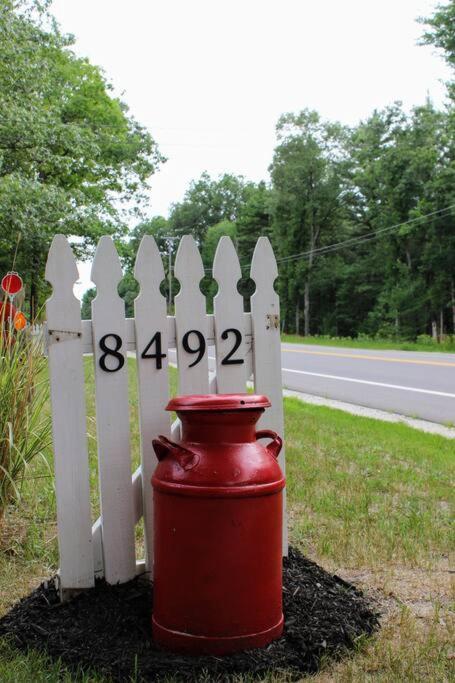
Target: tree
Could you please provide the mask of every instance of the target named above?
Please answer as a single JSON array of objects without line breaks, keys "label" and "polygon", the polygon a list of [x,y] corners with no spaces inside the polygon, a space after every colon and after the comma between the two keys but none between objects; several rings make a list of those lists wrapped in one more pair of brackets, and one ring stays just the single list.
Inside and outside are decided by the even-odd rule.
[{"label": "tree", "polygon": [[419,19],[420,23],[424,24],[428,27],[422,37],[422,44],[432,45],[443,51],[444,58],[451,68],[455,68],[455,4],[454,0],[450,0],[446,5],[438,5],[434,13],[431,17]]},{"label": "tree", "polygon": [[[438,295],[432,296],[436,253],[441,252],[437,242],[446,249],[453,231],[453,221],[447,213],[430,219],[418,220],[450,205],[454,199],[449,180],[451,163],[448,158],[450,139],[447,133],[448,119],[444,112],[436,111],[430,101],[423,106],[415,108],[410,116],[405,115],[399,103],[375,113],[366,121],[361,123],[352,134],[350,150],[352,161],[350,209],[354,235],[361,239],[366,236],[365,244],[358,244],[352,257],[347,253],[349,280],[349,288],[339,293],[343,302],[342,311],[357,306],[364,314],[363,322],[359,319],[355,328],[373,334],[393,334],[412,338],[425,329],[429,329],[436,315],[440,321],[442,300],[449,300],[448,263],[440,260],[439,282],[444,271],[446,295],[441,295],[441,286],[437,287]],[[432,266],[427,269],[425,254],[432,254]],[[436,198],[435,189],[438,184],[440,197]],[[437,233],[432,236],[437,224]],[[371,241],[368,235],[376,237]]]},{"label": "tree", "polygon": [[270,190],[262,180],[257,186],[252,185],[249,190],[247,198],[240,208],[236,222],[237,228],[237,243],[239,256],[241,263],[248,263],[251,259],[257,240],[260,236],[271,236],[271,210],[272,194]]},{"label": "tree", "polygon": [[203,243],[208,228],[224,221],[235,222],[251,187],[251,183],[246,183],[242,176],[227,174],[220,176],[218,180],[212,180],[208,173],[204,172],[198,180],[192,182],[181,203],[177,203],[172,206],[169,218],[169,225],[174,235],[179,236],[186,234],[192,234],[199,244]]},{"label": "tree", "polygon": [[346,132],[340,125],[323,122],[315,111],[304,110],[298,114],[286,114],[281,117],[277,126],[278,143],[270,169],[273,189],[272,220],[273,238],[278,255],[285,258],[295,254],[305,254],[305,258],[290,259],[281,263],[281,283],[280,287],[286,321],[295,312],[295,332],[300,332],[301,303],[303,293],[304,334],[309,335],[311,328],[311,284],[317,249],[331,240],[342,222],[344,181],[346,158],[345,152]]},{"label": "tree", "polygon": [[218,288],[216,282],[211,274],[215,253],[220,239],[224,236],[229,236],[236,244],[236,224],[229,221],[225,220],[217,224],[208,228],[202,248],[201,255],[206,274],[201,283],[201,289],[207,298],[207,310],[213,313],[213,300]]},{"label": "tree", "polygon": [[255,285],[249,277],[249,267],[257,240],[261,236],[271,237],[271,209],[272,195],[271,191],[263,181],[258,184],[250,187],[246,200],[240,209],[236,224],[237,242],[237,249],[241,266],[245,266],[242,272],[243,276],[239,284],[239,291],[243,294],[245,311],[249,309],[251,295],[253,294]]},{"label": "tree", "polygon": [[87,255],[102,233],[121,235],[126,229],[124,208],[133,198],[137,206],[143,199],[148,179],[162,160],[151,136],[128,114],[126,105],[109,93],[111,89],[100,69],[77,57],[70,50],[71,38],[61,34],[48,12],[48,2],[0,0],[0,223],[2,227],[0,250],[11,264],[18,234],[22,236],[16,266],[24,274],[29,293],[30,311],[33,316],[40,300],[45,259],[51,239],[57,231],[76,238],[75,248],[80,256]]},{"label": "tree", "polygon": [[[155,216],[138,224],[129,234],[127,240],[118,241],[116,245],[124,270],[124,276],[119,284],[118,293],[125,303],[126,317],[134,317],[134,300],[139,292],[138,284],[134,277],[134,267],[137,254],[142,239],[146,234],[154,237],[162,256],[165,267],[167,266],[167,254],[168,244],[165,238],[168,232],[167,227],[168,223],[167,219],[161,216]],[[96,288],[91,288],[84,293],[82,301],[82,319],[91,319],[91,303],[96,295]],[[166,287],[167,283],[167,274],[162,293],[167,295]]]},{"label": "tree", "polygon": [[[167,256],[169,244],[167,238],[170,232],[169,223],[165,217],[158,215],[140,222],[128,235],[128,239],[120,244],[119,249],[122,260],[127,270],[133,270],[136,257],[142,238],[146,235],[150,235],[154,237],[160,252],[163,257]],[[175,250],[176,246],[172,248]]]}]

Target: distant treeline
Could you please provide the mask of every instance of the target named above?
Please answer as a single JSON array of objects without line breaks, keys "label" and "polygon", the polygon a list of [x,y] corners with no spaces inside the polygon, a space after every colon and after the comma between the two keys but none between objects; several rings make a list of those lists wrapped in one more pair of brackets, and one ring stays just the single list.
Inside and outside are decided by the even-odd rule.
[{"label": "distant treeline", "polygon": [[[167,266],[169,249],[173,260],[180,235],[192,233],[199,242],[205,266],[209,271],[219,236],[227,234],[235,241],[241,264],[248,265],[258,236],[268,235],[274,247],[280,270],[277,286],[281,299],[283,329],[288,332],[342,336],[367,335],[413,339],[422,334],[453,334],[455,330],[455,118],[453,108],[438,112],[429,102],[406,115],[399,103],[377,112],[354,128],[322,121],[316,112],[307,111],[282,116],[277,127],[278,141],[270,168],[271,182],[255,184],[228,174],[214,180],[205,174],[191,184],[182,202],[173,206],[168,219],[158,216],[137,225],[123,249],[127,275],[121,286],[129,315],[138,289],[131,273],[138,244],[143,234],[154,234]],[[208,274],[202,284],[210,304],[217,287]],[[245,279],[239,285],[247,301],[253,285]],[[90,316],[89,304],[93,291],[84,297],[84,315]],[[167,280],[162,289],[167,293]]]},{"label": "distant treeline", "polygon": [[[205,266],[209,270],[219,236],[229,234],[236,243],[241,263],[248,265],[258,236],[268,235],[278,258],[283,330],[290,332],[343,336],[363,334],[413,339],[422,334],[455,334],[455,82],[447,83],[447,105],[439,111],[429,101],[407,113],[398,103],[376,112],[353,128],[322,120],[318,113],[307,110],[283,115],[277,123],[277,143],[269,170],[270,180],[256,184],[227,173],[216,179],[205,173],[191,183],[182,201],[173,205],[168,217],[145,218],[149,179],[164,161],[151,135],[129,115],[125,103],[114,97],[102,71],[71,51],[72,38],[62,35],[49,13],[49,0],[0,0],[0,271],[15,267],[25,278],[29,314],[34,315],[50,291],[44,279],[45,258],[54,233],[70,235],[80,258],[89,257],[101,234],[114,235],[127,273],[119,288],[130,316],[138,286],[131,273],[139,240],[145,234],[154,234],[167,266],[169,253],[173,261],[180,235],[192,233],[200,245]],[[452,0],[426,19],[422,41],[439,49],[451,68],[455,68],[455,4]],[[211,306],[216,286],[209,273],[201,285]],[[245,276],[239,286],[247,305],[254,286]],[[84,296],[83,313],[89,318],[92,290]],[[173,281],[173,295],[179,284]]]}]

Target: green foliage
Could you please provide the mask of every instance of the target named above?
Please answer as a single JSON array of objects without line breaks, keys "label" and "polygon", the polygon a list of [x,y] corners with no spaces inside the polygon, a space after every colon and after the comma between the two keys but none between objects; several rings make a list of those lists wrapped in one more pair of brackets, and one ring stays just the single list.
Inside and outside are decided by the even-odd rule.
[{"label": "green foliage", "polygon": [[418,335],[415,342],[405,341],[396,338],[395,334],[390,338],[360,334],[356,337],[336,337],[329,335],[320,335],[307,337],[290,334],[282,334],[281,338],[284,343],[300,343],[313,345],[332,346],[346,348],[377,349],[411,351],[421,351],[444,352],[455,353],[455,336],[448,336],[442,341],[435,340],[429,335],[424,334]]},{"label": "green foliage", "polygon": [[[361,123],[351,136],[352,184],[351,220],[356,226],[356,235],[361,236],[376,231],[384,231],[382,236],[372,242],[367,242],[346,255],[346,274],[342,310],[361,306],[362,299],[368,313],[357,331],[389,336],[393,329],[397,336],[411,337],[419,330],[427,330],[450,300],[453,274],[454,213],[448,212],[424,221],[415,220],[454,204],[455,194],[447,178],[455,173],[454,160],[449,153],[448,118],[443,112],[437,112],[429,102],[424,106],[415,108],[408,117],[398,104],[373,114],[367,121]],[[408,221],[414,221],[390,232],[387,228]],[[339,331],[352,333],[352,329]]]},{"label": "green foliage", "polygon": [[[141,209],[148,178],[162,160],[150,135],[128,115],[126,105],[113,96],[101,70],[70,52],[71,38],[61,34],[48,13],[48,4],[32,0],[0,0],[0,269],[10,270],[19,232],[22,236],[15,265],[25,276],[29,301],[39,302],[47,292],[43,280],[44,261],[51,238],[56,231],[72,236],[78,256],[88,255],[101,234],[113,233],[126,273],[118,289],[126,304],[127,315],[132,315],[137,283],[132,275],[139,242],[146,233],[154,236],[166,267],[162,293],[168,295],[169,261],[174,262],[180,236],[191,233],[199,244],[207,274],[201,284],[211,311],[216,285],[209,273],[219,235],[232,235],[244,270],[239,286],[247,311],[254,286],[246,274],[258,236],[269,235],[278,258],[279,278],[276,285],[281,297],[282,327],[287,332],[347,337],[382,337],[412,340],[423,333],[441,339],[455,331],[455,212],[448,207],[455,205],[455,111],[452,100],[445,109],[436,110],[430,101],[406,113],[399,102],[375,112],[351,129],[323,119],[311,110],[284,114],[277,123],[277,144],[270,168],[271,182],[255,184],[228,172],[214,179],[206,172],[191,183],[181,202],[172,205],[168,219],[160,216],[144,219]],[[454,3],[437,7],[432,17],[420,21],[427,26],[422,41],[441,49],[450,67],[454,65]],[[84,295],[82,314],[88,318],[95,289]],[[123,207],[133,207],[137,215],[135,229],[127,231],[131,218]],[[172,292],[178,291],[178,282],[172,279]],[[453,97],[453,82],[448,93]]]},{"label": "green foliage", "polygon": [[243,177],[224,173],[218,180],[212,180],[208,173],[204,172],[198,180],[192,182],[184,197],[183,201],[172,206],[169,219],[169,226],[173,234],[177,236],[191,233],[199,243],[202,243],[209,227],[216,225],[222,221],[235,221],[252,185],[251,183],[246,183]]},{"label": "green foliage", "polygon": [[437,48],[443,51],[444,57],[448,64],[455,69],[455,4],[454,0],[450,0],[446,5],[438,5],[432,17],[421,19],[419,21],[428,27],[422,38],[422,43],[433,45]]},{"label": "green foliage", "polygon": [[209,313],[213,312],[213,299],[217,291],[218,287],[216,282],[209,273],[211,271],[216,250],[219,240],[224,236],[229,236],[236,245],[236,224],[225,220],[211,227],[207,230],[201,253],[203,264],[207,274],[203,279],[200,286],[202,291],[207,296],[207,309]]},{"label": "green foliage", "polygon": [[271,237],[271,214],[272,192],[262,180],[257,186],[252,186],[249,191],[246,200],[240,209],[236,223],[237,227],[237,245],[239,257],[241,264],[247,264],[250,262],[257,240],[261,236]]},{"label": "green foliage", "polygon": [[110,94],[110,87],[100,69],[77,57],[70,51],[71,38],[61,34],[44,7],[38,2],[0,0],[0,223],[2,227],[0,242],[1,266],[10,268],[18,233],[22,236],[16,266],[25,276],[33,312],[40,299],[44,262],[52,236],[57,232],[78,237],[76,248],[80,255],[87,254],[102,233],[121,234],[125,231],[125,218],[120,204],[134,199],[137,207],[142,202],[148,179],[162,160],[151,137],[128,113],[126,105]]},{"label": "green foliage", "polygon": [[[439,337],[455,328],[455,303],[455,211],[448,209],[455,201],[454,115],[450,112],[438,111],[428,102],[407,115],[399,103],[373,114],[350,131],[321,121],[316,113],[306,111],[281,117],[278,128],[279,139],[272,166],[272,239],[281,262],[279,283],[285,331],[298,333],[302,312],[306,333],[340,336],[374,335],[414,340],[417,334],[437,329]],[[324,251],[324,246],[333,244],[338,246]]]},{"label": "green foliage", "polygon": [[345,189],[346,144],[347,132],[339,125],[321,121],[317,112],[305,110],[297,114],[286,114],[281,117],[277,126],[278,143],[270,169],[273,187],[272,220],[273,239],[278,256],[284,258],[289,255],[305,253],[307,257],[284,262],[281,267],[280,290],[285,321],[295,318],[294,330],[298,333],[303,308],[305,334],[310,333],[310,291],[317,249],[326,244],[336,241],[343,232],[343,193]]},{"label": "green foliage", "polygon": [[81,315],[82,319],[87,320],[91,320],[91,301],[95,298],[96,294],[96,288],[93,287],[85,291],[83,295],[81,309]]},{"label": "green foliage", "polygon": [[[126,317],[134,317],[134,300],[137,296],[139,292],[139,287],[137,282],[134,278],[132,271],[128,270],[127,271],[124,277],[120,282],[118,288],[118,292],[120,296],[124,301],[125,305],[125,313]],[[90,288],[83,295],[81,310],[81,318],[87,320],[91,319],[91,303],[96,295],[96,288]]]}]

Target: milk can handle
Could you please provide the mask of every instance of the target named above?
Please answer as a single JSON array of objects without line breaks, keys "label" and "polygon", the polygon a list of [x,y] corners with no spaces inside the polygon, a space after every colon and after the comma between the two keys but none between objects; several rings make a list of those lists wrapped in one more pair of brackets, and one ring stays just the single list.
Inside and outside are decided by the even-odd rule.
[{"label": "milk can handle", "polygon": [[264,429],[256,432],[256,439],[267,438],[272,439],[271,443],[268,444],[266,448],[269,453],[274,457],[277,458],[281,450],[282,446],[282,440],[280,436],[276,432],[272,430]]},{"label": "milk can handle", "polygon": [[170,455],[175,459],[184,470],[190,470],[198,463],[199,459],[197,454],[185,448],[181,445],[172,441],[163,435],[159,435],[157,439],[153,439],[152,443],[158,460],[161,461]]}]

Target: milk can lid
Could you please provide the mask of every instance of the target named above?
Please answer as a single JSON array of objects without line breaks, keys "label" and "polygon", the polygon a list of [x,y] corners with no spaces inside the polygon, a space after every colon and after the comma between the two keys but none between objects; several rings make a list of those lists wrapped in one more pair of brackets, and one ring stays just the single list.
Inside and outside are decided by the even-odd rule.
[{"label": "milk can lid", "polygon": [[215,394],[193,395],[177,396],[170,400],[165,410],[174,411],[208,411],[256,409],[263,409],[271,406],[271,403],[267,397],[263,395],[242,393],[238,394]]}]

